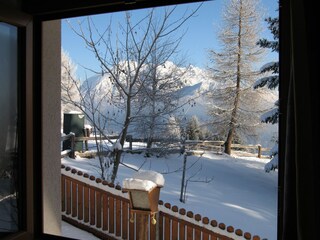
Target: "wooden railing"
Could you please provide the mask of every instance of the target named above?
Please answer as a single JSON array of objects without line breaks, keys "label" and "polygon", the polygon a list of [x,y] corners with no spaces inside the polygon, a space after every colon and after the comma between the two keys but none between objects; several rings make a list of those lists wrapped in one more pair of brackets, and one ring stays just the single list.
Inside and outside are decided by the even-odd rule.
[{"label": "wooden railing", "polygon": [[262,153],[266,151],[268,151],[271,149],[267,148],[263,148],[260,144],[256,145],[247,145],[237,144],[233,144],[232,143],[231,148],[235,150],[236,149],[243,150],[241,151],[246,150],[243,152],[249,152],[248,150],[252,149],[256,153],[258,158],[262,158]]},{"label": "wooden railing", "polygon": [[[224,141],[219,141],[197,140],[186,140],[184,144],[186,149],[191,150],[196,150],[213,151],[217,153],[222,153],[224,146]],[[65,150],[60,153],[62,157],[68,155],[72,158],[74,158],[75,150],[74,152],[75,141],[84,141],[86,146],[88,145],[87,142],[97,139],[93,136],[81,137],[75,137],[73,133],[61,137],[61,141],[70,141],[70,149]],[[250,145],[232,144],[231,147],[234,150],[241,149],[245,153],[247,152],[253,156],[255,155],[259,158],[262,158],[264,152],[271,150],[269,148],[264,148],[260,145]],[[145,142],[147,139],[134,138],[130,135],[128,135],[125,141],[129,142],[129,147],[132,151],[133,142]],[[101,140],[112,139],[117,139],[117,136],[109,136],[105,137],[97,137]],[[176,141],[176,152],[180,152],[181,144]],[[159,142],[164,141],[163,139],[155,139],[155,142]],[[254,151],[254,153],[251,152]]]},{"label": "wooden railing", "polygon": [[253,236],[249,233],[218,222],[186,210],[170,204],[159,201],[159,211],[157,214],[157,222],[155,225],[151,223],[150,215],[146,215],[146,222],[142,223],[136,213],[132,213],[134,221],[130,221],[130,207],[128,193],[122,190],[120,186],[116,186],[100,179],[62,165],[61,176],[61,187],[62,219],[74,225],[79,228],[92,233],[102,239],[141,239],[142,233],[138,231],[141,224],[147,224],[147,235],[149,240],[160,239],[169,240],[173,239],[186,240],[219,240],[242,239],[250,239],[259,240],[260,236]]}]

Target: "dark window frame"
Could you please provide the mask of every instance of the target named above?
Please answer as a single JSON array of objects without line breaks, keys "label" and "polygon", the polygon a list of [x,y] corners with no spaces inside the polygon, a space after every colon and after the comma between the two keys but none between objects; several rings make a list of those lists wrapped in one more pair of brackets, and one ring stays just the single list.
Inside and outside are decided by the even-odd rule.
[{"label": "dark window frame", "polygon": [[[200,0],[187,0],[177,1],[179,0],[169,1],[166,0],[162,1],[158,0],[152,1],[144,0],[136,1],[128,0],[124,1],[110,1],[109,4],[102,4],[98,1],[94,1],[90,3],[85,4],[80,7],[71,4],[69,5],[57,4],[51,12],[50,7],[38,5],[37,9],[29,10],[39,16],[39,21],[55,20],[65,18],[76,17],[96,14],[139,9],[153,7],[199,2],[204,2]],[[287,4],[285,3],[281,3],[282,6],[279,10],[280,27],[281,35],[280,45],[281,57],[279,51],[279,61],[281,66],[279,75],[281,79],[279,89],[279,99],[281,99],[280,110],[282,113],[279,118],[279,159],[283,159],[284,155],[285,136],[286,132],[284,127],[286,120],[286,108],[287,102],[289,81],[285,81],[282,79],[289,79],[288,72],[288,64],[290,56],[289,53],[289,49],[287,45],[289,35],[288,32],[284,26],[288,26],[288,20],[287,16],[289,16]],[[282,233],[282,221],[283,209],[281,208],[283,201],[283,195],[282,191],[283,187],[283,166],[282,162],[279,162],[278,189],[278,219],[277,223],[278,235],[279,240]],[[213,0],[206,0],[211,1]]]},{"label": "dark window frame", "polygon": [[[25,33],[25,58],[24,62],[26,79],[24,92],[26,101],[24,118],[26,125],[25,136],[24,153],[26,157],[26,181],[25,185],[28,190],[26,194],[26,199],[27,203],[26,207],[27,211],[25,231],[11,237],[10,239],[21,239],[32,238],[33,232],[35,237],[41,239],[45,238],[64,239],[60,237],[44,234],[42,229],[42,198],[41,183],[36,181],[39,177],[32,174],[41,168],[41,150],[36,152],[36,138],[41,139],[41,111],[41,69],[41,51],[38,46],[41,44],[41,22],[49,20],[53,20],[71,17],[135,9],[185,3],[198,2],[198,0],[164,1],[157,0],[153,1],[143,0],[134,1],[130,0],[122,1],[116,0],[106,3],[98,0],[86,1],[65,1],[61,3],[56,1],[25,0],[22,7],[23,12],[4,7],[0,4],[0,20],[12,24],[16,24],[24,29]],[[280,68],[280,84],[279,88],[280,110],[281,113],[279,121],[279,159],[284,158],[285,154],[286,125],[287,109],[286,110],[290,75],[290,63],[291,59],[290,52],[290,33],[290,1],[280,1],[280,52],[279,56]],[[283,171],[284,167],[284,163],[279,161],[278,196],[278,239],[281,239],[283,220],[283,197],[284,175]],[[37,99],[33,105],[33,99]],[[29,96],[33,96],[32,100]]]},{"label": "dark window frame", "polygon": [[[31,50],[27,47],[31,45],[32,25],[32,16],[22,12],[14,8],[3,5],[0,2],[0,21],[13,26],[17,27],[17,37],[18,50],[17,63],[18,67],[17,80],[17,94],[18,122],[17,124],[19,137],[18,154],[18,181],[19,197],[18,206],[19,210],[18,215],[19,224],[17,233],[4,233],[0,236],[12,239],[23,239],[30,238],[33,219],[33,205],[31,201],[33,198],[33,177],[32,173],[33,163],[32,158],[33,150],[28,150],[27,146],[31,146],[32,132],[32,127],[28,129],[28,124],[31,123],[31,112],[27,113],[27,109],[32,109],[32,97],[28,93],[32,92],[32,73],[31,66],[33,65],[26,62],[32,62],[32,55]],[[30,143],[27,144],[28,140]]]},{"label": "dark window frame", "polygon": [[[9,234],[17,232],[21,229],[23,229],[23,216],[25,213],[23,215],[23,203],[24,189],[21,184],[25,174],[24,173],[22,166],[23,164],[21,157],[23,156],[22,152],[22,144],[18,143],[18,147],[15,152],[10,153],[10,159],[7,159],[14,162],[11,169],[13,171],[12,180],[9,182],[13,181],[14,188],[17,192],[17,198],[16,196],[17,206],[17,215],[16,215],[18,223],[17,224],[17,230],[10,231],[6,232],[0,232],[0,236],[5,236]],[[22,79],[21,68],[23,64],[21,64],[21,57],[23,50],[20,45],[22,39],[23,42],[23,29],[22,29],[15,25],[4,22],[3,23],[12,29],[14,28],[16,36],[15,42],[16,48],[16,68],[17,74],[16,79],[16,90],[15,94],[17,111],[17,121],[15,127],[17,127],[17,132],[16,132],[18,139],[21,138],[23,132],[22,129],[22,123],[21,119],[22,117],[21,98],[22,90],[21,92]],[[7,132],[4,128],[3,134],[7,134]],[[10,104],[5,102],[4,105]],[[12,119],[11,119],[9,124],[11,124]],[[8,89],[5,87],[6,91]]]}]

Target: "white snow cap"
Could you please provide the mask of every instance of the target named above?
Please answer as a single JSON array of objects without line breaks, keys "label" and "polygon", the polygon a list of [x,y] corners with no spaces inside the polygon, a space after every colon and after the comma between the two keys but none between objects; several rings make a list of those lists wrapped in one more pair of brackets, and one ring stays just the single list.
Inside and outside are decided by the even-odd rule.
[{"label": "white snow cap", "polygon": [[123,187],[127,189],[132,189],[148,191],[156,187],[163,187],[165,181],[163,175],[157,172],[149,170],[140,170],[134,174],[132,178],[127,178],[123,180]]},{"label": "white snow cap", "polygon": [[115,141],[117,142],[114,142],[113,146],[111,148],[112,151],[117,150],[122,150],[122,145],[121,145],[119,140]]},{"label": "white snow cap", "polygon": [[149,180],[144,180],[132,178],[127,178],[123,180],[123,188],[130,189],[141,190],[145,191],[149,191],[156,187],[157,185],[153,182]]},{"label": "white snow cap", "polygon": [[74,111],[70,110],[72,111],[67,112],[67,114],[82,114],[82,112],[80,111]]},{"label": "white snow cap", "polygon": [[163,187],[165,182],[163,175],[157,172],[149,170],[141,170],[137,172],[133,175],[133,178],[144,180],[148,180],[153,182],[159,187]]}]

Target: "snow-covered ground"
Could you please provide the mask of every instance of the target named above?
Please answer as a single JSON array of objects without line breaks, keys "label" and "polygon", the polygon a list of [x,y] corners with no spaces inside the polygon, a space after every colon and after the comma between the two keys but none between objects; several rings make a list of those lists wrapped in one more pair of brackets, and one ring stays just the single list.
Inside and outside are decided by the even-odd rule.
[{"label": "snow-covered ground", "polygon": [[[186,174],[187,186],[186,203],[179,202],[181,185],[183,160],[183,155],[173,154],[161,158],[153,157],[146,158],[143,154],[124,154],[119,170],[116,182],[121,185],[124,179],[132,177],[136,173],[133,169],[140,169],[157,171],[163,175],[165,179],[164,187],[161,190],[160,199],[164,201],[193,212],[232,226],[269,240],[273,240],[277,239],[277,187],[278,171],[268,173],[264,172],[264,166],[270,159],[261,159],[253,157],[246,157],[230,156],[223,154],[218,154],[211,152],[206,152],[201,156],[188,156],[187,161]],[[99,164],[97,159],[93,159],[75,158],[77,159],[63,158],[62,164],[69,166],[99,177]],[[89,239],[85,237],[82,239]],[[110,174],[111,168],[108,173]]]},{"label": "snow-covered ground", "polygon": [[85,240],[97,240],[100,239],[96,237],[92,234],[75,227],[72,225],[64,221],[62,221],[61,228],[61,232],[62,236],[74,239]]}]

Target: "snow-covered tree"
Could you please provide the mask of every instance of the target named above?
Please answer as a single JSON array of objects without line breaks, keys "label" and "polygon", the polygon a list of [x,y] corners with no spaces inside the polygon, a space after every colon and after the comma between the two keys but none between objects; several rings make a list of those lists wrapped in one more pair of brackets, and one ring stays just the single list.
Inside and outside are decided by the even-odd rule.
[{"label": "snow-covered tree", "polygon": [[[105,180],[108,166],[108,159],[102,152],[106,151],[102,138],[108,138],[104,133],[106,122],[106,116],[102,113],[101,108],[103,107],[101,103],[105,100],[108,95],[105,90],[104,86],[96,87],[98,86],[92,86],[87,79],[81,83],[76,76],[76,65],[72,61],[67,53],[62,50],[61,56],[61,106],[62,112],[76,111],[81,112],[85,115],[88,122],[93,126],[92,131],[95,137],[97,155],[99,159],[100,167],[99,171],[101,179]],[[105,91],[101,94],[101,88]]]},{"label": "snow-covered tree", "polygon": [[198,118],[194,114],[188,122],[186,128],[187,139],[192,140],[199,140],[202,136],[201,130],[200,128],[200,124]]},{"label": "snow-covered tree", "polygon": [[77,66],[76,65],[71,59],[67,52],[65,52],[62,48],[61,53],[61,112],[62,122],[63,120],[63,113],[73,111],[79,111],[79,109],[74,103],[74,102],[78,102],[80,101],[80,97],[79,92],[77,88],[77,83],[79,86],[79,81],[77,80],[76,73]]},{"label": "snow-covered tree", "polygon": [[254,135],[255,129],[259,124],[259,116],[264,108],[260,93],[253,91],[252,86],[259,72],[254,69],[255,64],[261,60],[264,55],[264,51],[256,45],[262,29],[260,4],[259,0],[229,0],[226,4],[223,12],[222,21],[223,25],[219,33],[218,38],[221,44],[221,48],[217,51],[213,50],[210,51],[210,60],[213,62],[209,69],[213,75],[212,77],[217,83],[213,88],[209,96],[211,103],[209,113],[212,117],[216,134],[225,139],[225,153],[231,154],[231,143],[243,141],[244,136]]},{"label": "snow-covered tree", "polygon": [[[179,44],[177,41],[173,42],[167,40],[164,42],[160,42],[156,45],[161,47],[156,47],[152,53],[144,72],[147,76],[140,91],[138,96],[139,100],[138,101],[142,110],[136,120],[136,131],[144,136],[147,140],[147,148],[151,148],[154,137],[160,138],[161,136],[166,137],[165,131],[167,119],[172,114],[180,108],[183,103],[179,102],[180,96],[177,91],[184,85],[181,80],[188,68],[179,67],[178,62],[173,63],[168,60],[169,47],[170,47],[173,55],[175,50]],[[164,51],[163,48],[167,48],[167,51]]]},{"label": "snow-covered tree", "polygon": [[166,125],[166,136],[168,139],[175,140],[180,140],[181,138],[181,130],[179,122],[174,116],[170,116]]},{"label": "snow-covered tree", "polygon": [[[254,85],[254,89],[266,87],[270,89],[277,89],[279,85],[279,62],[278,61],[272,62],[266,64],[261,67],[261,73],[269,73],[269,75],[265,77],[258,79]],[[269,40],[264,38],[259,40],[257,43],[260,47],[265,48],[269,48],[273,52],[279,52],[279,18],[277,17],[273,18],[269,17],[269,18],[265,19],[269,25],[268,28],[271,32],[273,36],[273,40]],[[279,101],[277,100],[274,104],[273,108],[265,113],[261,117],[261,121],[265,123],[277,124],[279,119]],[[265,166],[265,171],[269,172],[278,168],[278,139],[275,145],[272,149],[270,153],[271,159]]]}]

